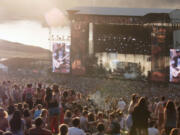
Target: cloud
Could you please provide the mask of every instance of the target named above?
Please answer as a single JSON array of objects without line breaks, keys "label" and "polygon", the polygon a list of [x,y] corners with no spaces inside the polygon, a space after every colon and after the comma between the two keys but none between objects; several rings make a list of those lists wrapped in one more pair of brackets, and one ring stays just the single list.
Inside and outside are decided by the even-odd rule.
[{"label": "cloud", "polygon": [[70,8],[80,6],[94,6],[113,7],[128,7],[147,8],[180,8],[180,0],[0,0],[0,23],[7,21],[16,20],[27,20],[25,19],[40,21],[44,23],[45,21],[44,15],[49,11],[54,8],[57,8],[66,13],[65,11]]},{"label": "cloud", "polygon": [[54,8],[52,9],[48,12],[45,14],[45,19],[48,25],[48,26],[52,27],[65,26],[63,25],[67,24],[67,20],[66,22],[67,19],[63,13],[64,12],[61,12],[58,8]]}]

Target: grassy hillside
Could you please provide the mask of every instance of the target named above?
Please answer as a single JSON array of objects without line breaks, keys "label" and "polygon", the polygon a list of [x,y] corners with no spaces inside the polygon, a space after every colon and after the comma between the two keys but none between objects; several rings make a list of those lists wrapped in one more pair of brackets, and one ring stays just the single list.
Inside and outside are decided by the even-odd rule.
[{"label": "grassy hillside", "polygon": [[16,57],[23,58],[30,58],[47,59],[51,59],[51,52],[49,50],[38,47],[23,45],[25,44],[16,43],[3,40],[0,40],[0,58],[12,58]]}]

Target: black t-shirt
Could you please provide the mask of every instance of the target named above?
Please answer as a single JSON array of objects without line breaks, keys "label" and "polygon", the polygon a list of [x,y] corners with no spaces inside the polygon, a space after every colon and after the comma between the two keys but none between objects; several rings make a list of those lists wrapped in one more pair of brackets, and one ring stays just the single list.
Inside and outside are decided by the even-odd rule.
[{"label": "black t-shirt", "polygon": [[52,98],[55,98],[52,96],[50,96],[46,98],[46,100],[48,104],[48,108],[54,108],[59,106],[59,104],[57,100]]},{"label": "black t-shirt", "polygon": [[148,120],[150,117],[150,113],[147,108],[137,107],[139,106],[135,107],[133,113],[132,111],[133,126],[139,128],[148,128]]},{"label": "black t-shirt", "polygon": [[48,108],[54,108],[59,106],[58,102],[56,101],[52,101],[54,102],[48,102]]}]

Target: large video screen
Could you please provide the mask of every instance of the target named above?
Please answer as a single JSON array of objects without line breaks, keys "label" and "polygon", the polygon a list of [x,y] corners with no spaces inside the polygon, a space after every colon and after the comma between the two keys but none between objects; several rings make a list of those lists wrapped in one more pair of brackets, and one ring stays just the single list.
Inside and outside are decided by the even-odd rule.
[{"label": "large video screen", "polygon": [[72,36],[71,43],[72,43],[71,50],[71,73],[74,75],[84,75],[86,72],[86,67],[89,62],[87,59],[88,55],[89,55],[88,52],[89,43],[88,45],[89,33],[89,24],[87,23],[79,22],[75,22],[72,27],[71,30],[71,38]]},{"label": "large video screen", "polygon": [[180,49],[170,49],[170,82],[179,83],[180,81]]},{"label": "large video screen", "polygon": [[[168,43],[166,41],[168,38],[169,40],[167,33],[168,33],[166,28],[162,27],[153,27],[151,34],[151,35],[152,53],[151,76],[151,80],[154,81],[158,81],[163,82],[167,81],[168,77],[167,78],[168,74],[167,70],[169,70],[168,66],[169,64],[169,60],[168,63],[166,62],[168,57],[170,56],[166,56],[169,54]],[[166,50],[168,50],[168,54],[167,55]]]},{"label": "large video screen", "polygon": [[62,74],[70,73],[70,43],[68,42],[61,42],[57,43],[53,43],[52,56],[53,72],[58,73],[64,73]]}]

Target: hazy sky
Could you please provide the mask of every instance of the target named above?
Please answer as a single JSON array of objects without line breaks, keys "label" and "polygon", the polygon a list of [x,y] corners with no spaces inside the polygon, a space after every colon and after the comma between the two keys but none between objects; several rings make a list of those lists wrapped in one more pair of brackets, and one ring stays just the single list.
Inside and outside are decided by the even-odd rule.
[{"label": "hazy sky", "polygon": [[[16,42],[38,46],[40,46],[44,48],[49,48],[48,37],[48,28],[43,27],[41,24],[45,22],[45,20],[44,15],[49,11],[54,8],[57,8],[64,13],[66,13],[65,11],[70,8],[80,6],[93,6],[116,7],[125,7],[148,8],[180,8],[180,0],[0,0],[0,39],[3,39]],[[65,28],[65,31],[63,28],[62,33],[67,33],[68,29]]]},{"label": "hazy sky", "polygon": [[141,8],[139,7],[148,8],[152,7],[155,8],[180,8],[180,0],[0,0],[0,22],[11,19],[40,19],[44,20],[43,15],[49,10],[56,7],[63,11],[72,7],[81,6],[101,6],[110,7],[108,6],[115,7],[136,7]]}]

